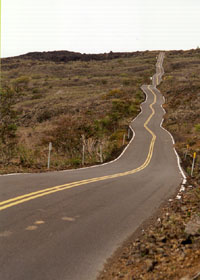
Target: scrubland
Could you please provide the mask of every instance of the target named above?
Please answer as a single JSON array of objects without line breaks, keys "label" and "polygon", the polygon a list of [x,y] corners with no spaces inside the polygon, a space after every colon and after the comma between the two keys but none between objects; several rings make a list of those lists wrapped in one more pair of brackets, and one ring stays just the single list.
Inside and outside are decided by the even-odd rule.
[{"label": "scrubland", "polygon": [[194,153],[196,153],[195,166],[193,176],[200,182],[200,108],[200,49],[184,51],[175,51],[167,52],[164,62],[164,68],[165,72],[164,79],[160,87],[161,92],[165,95],[166,103],[164,106],[166,111],[164,126],[173,134],[176,144],[176,148],[182,160],[182,165],[189,176],[191,175],[191,170]]},{"label": "scrubland", "polygon": [[16,118],[12,120],[15,127],[12,137],[7,137],[6,144],[1,142],[1,152],[0,168],[1,172],[43,171],[47,170],[48,142],[52,142],[51,164],[49,169],[54,170],[82,167],[82,156],[83,143],[85,147],[85,155],[84,166],[108,161],[118,156],[128,141],[128,124],[140,112],[140,103],[145,99],[140,87],[144,83],[148,84],[155,70],[157,52],[148,52],[124,53],[114,53],[95,55],[83,55],[75,53],[61,52],[33,53],[17,57],[2,59],[2,85],[5,91],[12,91],[13,100],[11,108],[17,114]]}]

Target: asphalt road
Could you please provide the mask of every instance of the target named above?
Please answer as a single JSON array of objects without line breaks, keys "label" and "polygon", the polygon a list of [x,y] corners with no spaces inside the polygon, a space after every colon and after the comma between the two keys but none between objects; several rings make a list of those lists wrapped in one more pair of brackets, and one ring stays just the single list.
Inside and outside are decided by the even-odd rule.
[{"label": "asphalt road", "polygon": [[0,280],[94,280],[105,261],[123,241],[133,233],[143,221],[153,214],[162,202],[173,194],[182,179],[170,135],[160,127],[164,112],[161,106],[164,102],[162,96],[155,86],[160,84],[164,72],[162,66],[164,54],[160,52],[156,66],[156,73],[153,77],[151,86],[141,86],[147,97],[146,101],[142,105],[142,113],[130,124],[136,134],[124,154],[117,160],[111,163],[97,167],[68,171],[37,174],[28,174],[1,176],[0,181]]}]

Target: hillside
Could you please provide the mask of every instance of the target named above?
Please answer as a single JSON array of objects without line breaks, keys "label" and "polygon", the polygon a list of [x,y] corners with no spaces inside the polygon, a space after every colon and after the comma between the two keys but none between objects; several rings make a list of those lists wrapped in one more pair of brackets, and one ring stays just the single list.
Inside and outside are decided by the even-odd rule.
[{"label": "hillside", "polygon": [[160,87],[161,92],[164,94],[166,101],[164,107],[167,112],[164,124],[167,129],[173,134],[176,144],[176,148],[182,160],[182,164],[186,172],[191,176],[191,170],[194,152],[197,154],[195,167],[193,175],[198,179],[198,183],[200,183],[200,168],[199,164],[200,156],[200,49],[195,49],[197,50],[168,52],[164,61],[164,65],[165,73],[164,80]]},{"label": "hillside", "polygon": [[3,88],[13,91],[14,99],[12,107],[18,115],[13,124],[17,130],[11,135],[6,138],[9,143],[9,150],[7,150],[8,145],[2,145],[0,166],[1,173],[7,172],[38,171],[43,171],[47,169],[48,144],[52,141],[53,148],[51,158],[51,170],[72,168],[82,166],[82,148],[84,142],[85,148],[85,156],[84,165],[94,164],[113,159],[118,155],[128,140],[128,125],[131,119],[135,117],[140,110],[140,104],[145,98],[140,88],[141,84],[149,83],[150,78],[154,72],[157,52],[114,53],[94,55],[89,55],[64,51],[58,52],[31,53],[21,56],[3,59],[2,64]]}]

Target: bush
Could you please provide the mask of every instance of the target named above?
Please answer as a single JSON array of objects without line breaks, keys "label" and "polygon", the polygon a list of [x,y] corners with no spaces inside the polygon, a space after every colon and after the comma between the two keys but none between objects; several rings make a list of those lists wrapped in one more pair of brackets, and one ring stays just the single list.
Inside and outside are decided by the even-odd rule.
[{"label": "bush", "polygon": [[41,77],[42,76],[38,74],[34,74],[32,77],[32,79],[40,79]]},{"label": "bush", "polygon": [[124,79],[122,82],[124,86],[127,86],[131,84],[131,81],[128,79]]},{"label": "bush", "polygon": [[19,77],[13,80],[12,83],[12,84],[16,90],[19,89],[17,90],[26,89],[28,88],[28,86],[30,80],[28,76],[23,76]]},{"label": "bush", "polygon": [[47,131],[45,136],[43,138],[43,144],[47,144],[52,141],[54,147],[57,152],[63,152],[61,153],[66,154],[71,158],[72,158],[78,154],[80,153],[82,146],[81,138],[87,128],[86,125],[83,120],[78,121],[69,116],[64,116],[59,119],[56,123],[56,127],[52,128],[51,130]]},{"label": "bush", "polygon": [[200,132],[200,124],[196,124],[195,126],[195,130],[196,132]]},{"label": "bush", "polygon": [[21,145],[21,146],[18,147],[18,152],[19,156],[20,164],[21,165],[24,167],[32,167],[34,165],[35,161],[35,159],[33,151]]},{"label": "bush", "polygon": [[43,97],[44,96],[40,93],[36,93],[38,94],[34,94],[31,98],[33,100],[39,99]]},{"label": "bush", "polygon": [[129,116],[130,115],[135,115],[138,111],[136,105],[132,104],[131,104],[128,109]]},{"label": "bush", "polygon": [[76,167],[80,166],[82,162],[81,159],[77,158],[72,158],[74,159],[71,159],[70,163],[71,161],[71,165]]},{"label": "bush", "polygon": [[123,97],[124,93],[121,89],[115,88],[117,89],[113,89],[108,92],[108,93],[103,96],[103,99],[118,98],[119,98]]},{"label": "bush", "polygon": [[34,88],[32,91],[33,94],[38,93],[39,93],[39,89],[38,88]]},{"label": "bush", "polygon": [[6,89],[2,89],[0,92],[0,140],[3,144],[7,144],[10,140],[16,137],[17,123],[17,113],[14,109],[13,107],[16,102],[17,96],[16,92],[8,88]]},{"label": "bush", "polygon": [[111,118],[109,116],[105,116],[105,117],[99,120],[95,120],[93,125],[95,133],[94,133],[96,136],[96,138],[102,138],[104,134],[105,134],[109,131],[112,130],[112,124],[113,126]]},{"label": "bush", "polygon": [[118,140],[122,141],[124,133],[126,132],[123,131],[117,131],[115,132],[110,136],[110,140],[113,141],[115,140],[120,141]]},{"label": "bush", "polygon": [[41,123],[41,122],[51,119],[53,112],[48,110],[43,110],[45,111],[42,111],[40,115],[37,117],[37,121]]},{"label": "bush", "polygon": [[103,80],[105,79],[101,80],[101,82],[104,86],[105,85],[107,84],[107,80]]}]

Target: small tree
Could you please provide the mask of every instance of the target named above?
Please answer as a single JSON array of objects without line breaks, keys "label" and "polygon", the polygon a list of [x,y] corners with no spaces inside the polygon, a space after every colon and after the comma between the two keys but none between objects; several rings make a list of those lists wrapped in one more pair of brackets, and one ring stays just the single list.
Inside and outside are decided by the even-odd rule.
[{"label": "small tree", "polygon": [[13,156],[14,148],[16,144],[17,119],[17,113],[15,109],[13,107],[16,102],[17,97],[17,93],[12,89],[7,87],[8,88],[0,89],[0,149],[1,157],[4,163],[8,163],[12,157]]}]

